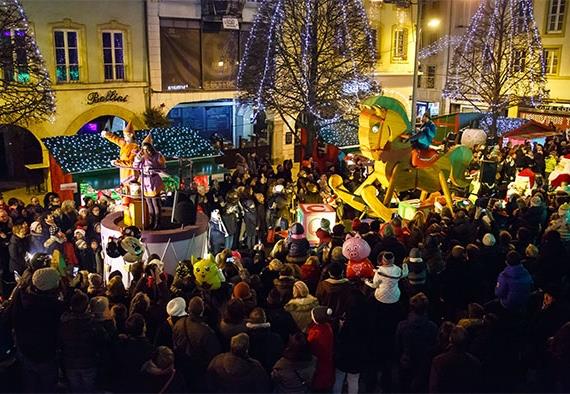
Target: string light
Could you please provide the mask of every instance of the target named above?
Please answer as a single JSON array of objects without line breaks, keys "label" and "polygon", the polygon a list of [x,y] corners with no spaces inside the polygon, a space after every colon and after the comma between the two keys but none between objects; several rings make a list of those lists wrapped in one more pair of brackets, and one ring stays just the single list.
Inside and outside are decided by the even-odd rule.
[{"label": "string light", "polygon": [[464,39],[463,34],[458,36],[446,36],[442,37],[433,43],[421,49],[418,53],[418,59],[421,60],[435,55],[444,51],[448,49],[455,50]]},{"label": "string light", "polygon": [[[114,144],[103,138],[98,134],[79,134],[74,136],[61,136],[42,139],[47,148],[52,156],[66,173],[77,173],[93,171],[112,167],[111,162],[119,157],[119,148]],[[135,139],[138,144],[151,132],[155,148],[164,155],[166,159],[172,159],[214,156],[219,153],[211,144],[194,130],[184,127],[170,127],[168,128],[156,128],[149,130],[141,130],[136,133]]]}]

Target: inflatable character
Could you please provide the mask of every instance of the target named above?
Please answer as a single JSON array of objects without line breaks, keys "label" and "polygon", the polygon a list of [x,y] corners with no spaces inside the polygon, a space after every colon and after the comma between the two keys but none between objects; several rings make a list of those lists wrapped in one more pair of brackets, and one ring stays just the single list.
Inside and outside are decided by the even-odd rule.
[{"label": "inflatable character", "polygon": [[358,235],[352,237],[349,234],[343,244],[342,249],[343,256],[348,259],[348,263],[346,271],[346,276],[348,279],[365,278],[372,278],[374,275],[373,266],[368,258],[371,251],[371,249],[367,242]]},{"label": "inflatable character", "polygon": [[[471,161],[473,155],[470,149],[461,145],[455,146],[442,155],[430,149],[430,154],[424,157],[422,152],[412,165],[412,147],[409,140],[401,139],[401,135],[412,129],[403,105],[395,99],[383,96],[377,96],[364,101],[359,120],[359,138],[361,154],[374,162],[374,169],[361,185],[352,193],[343,185],[344,179],[336,173],[329,178],[329,184],[339,198],[359,211],[364,211],[370,215],[389,221],[393,212],[388,206],[394,193],[415,189],[421,189],[423,200],[430,193],[442,190],[449,208],[453,207],[448,181],[459,187],[467,187],[470,183],[465,178],[465,171]],[[376,181],[384,186],[386,191],[383,201],[378,198],[378,191],[375,185]]]},{"label": "inflatable character", "polygon": [[216,264],[214,258],[211,254],[208,254],[202,260],[197,260],[193,255],[191,259],[193,266],[193,270],[197,285],[207,290],[216,290],[220,288],[225,279],[223,274]]}]

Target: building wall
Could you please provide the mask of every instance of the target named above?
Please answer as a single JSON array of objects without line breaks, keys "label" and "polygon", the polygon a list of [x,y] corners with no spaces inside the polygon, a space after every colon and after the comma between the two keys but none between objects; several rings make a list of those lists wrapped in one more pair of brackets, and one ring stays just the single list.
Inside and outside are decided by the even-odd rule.
[{"label": "building wall", "polygon": [[[56,113],[51,121],[30,125],[29,129],[39,138],[61,135],[73,135],[86,122],[103,115],[111,115],[118,116],[126,120],[132,120],[137,128],[144,127],[141,114],[146,108],[148,85],[148,77],[144,6],[144,0],[50,0],[48,7],[45,0],[22,0],[23,6],[35,33],[36,39],[51,77],[56,97]],[[80,62],[80,77],[78,82],[58,82],[55,74],[56,66],[53,30],[57,28],[67,28],[79,31],[78,47]],[[101,29],[120,30],[124,32],[125,46],[125,81],[104,81]],[[94,91],[102,97],[114,90],[118,96],[126,96],[126,102],[111,101],[89,104],[88,95]]]}]

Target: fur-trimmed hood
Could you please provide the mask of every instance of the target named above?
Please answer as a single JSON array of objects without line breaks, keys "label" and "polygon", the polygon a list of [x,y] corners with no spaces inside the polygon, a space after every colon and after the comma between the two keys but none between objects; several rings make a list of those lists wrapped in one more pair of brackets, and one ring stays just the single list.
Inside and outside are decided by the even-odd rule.
[{"label": "fur-trimmed hood", "polygon": [[317,298],[309,294],[307,297],[301,298],[294,298],[289,301],[284,307],[285,310],[289,312],[296,311],[309,311],[313,308],[319,305]]}]

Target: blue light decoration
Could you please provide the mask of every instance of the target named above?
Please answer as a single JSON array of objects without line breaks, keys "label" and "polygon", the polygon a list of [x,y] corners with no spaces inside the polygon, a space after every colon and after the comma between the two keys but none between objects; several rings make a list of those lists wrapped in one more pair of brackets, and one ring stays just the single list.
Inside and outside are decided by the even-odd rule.
[{"label": "blue light decoration", "polygon": [[[498,136],[510,131],[517,129],[529,121],[526,119],[518,118],[498,117],[497,122],[497,130]],[[484,131],[488,133],[492,123],[492,115],[487,115],[482,119],[480,121],[480,126]]]},{"label": "blue light decoration", "polygon": [[[117,159],[119,155],[119,148],[114,144],[103,138],[98,134],[80,134],[73,136],[61,136],[42,139],[50,153],[65,173],[80,173],[112,168],[111,161]],[[211,143],[202,137],[195,131],[186,127],[171,127],[167,128],[158,128],[137,131],[135,138],[138,144],[151,132],[155,148],[163,154],[167,160],[182,158],[191,158],[215,156],[221,153],[213,147]]]}]

